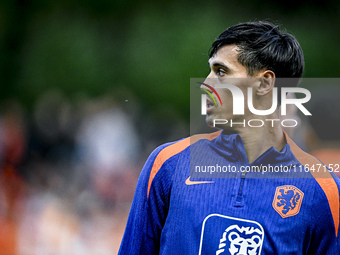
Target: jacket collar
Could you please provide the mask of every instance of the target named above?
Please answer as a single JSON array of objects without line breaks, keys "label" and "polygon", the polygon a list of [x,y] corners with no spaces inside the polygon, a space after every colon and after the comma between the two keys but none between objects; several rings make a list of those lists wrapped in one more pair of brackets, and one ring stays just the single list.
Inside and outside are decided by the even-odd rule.
[{"label": "jacket collar", "polygon": [[[290,144],[286,143],[284,147],[281,151],[277,151],[274,147],[271,147],[258,157],[254,162],[250,164],[248,161],[245,149],[244,144],[240,135],[236,134],[224,134],[222,131],[219,136],[213,140],[211,142],[212,147],[222,156],[226,158],[231,161],[238,162],[244,165],[264,165],[272,164],[289,163],[294,164],[298,163],[295,157],[290,148]],[[287,142],[287,140],[287,134],[284,131],[285,138]]]}]

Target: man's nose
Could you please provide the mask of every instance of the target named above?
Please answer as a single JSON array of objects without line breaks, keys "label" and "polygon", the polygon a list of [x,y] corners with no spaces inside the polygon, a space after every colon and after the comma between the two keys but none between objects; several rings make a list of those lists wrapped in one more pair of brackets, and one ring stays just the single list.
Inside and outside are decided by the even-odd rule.
[{"label": "man's nose", "polygon": [[203,85],[207,84],[211,86],[211,87],[215,87],[214,86],[216,82],[214,82],[215,78],[214,80],[213,73],[211,72],[206,78],[203,83],[202,82],[200,88],[204,88],[206,89],[207,87]]},{"label": "man's nose", "polygon": [[212,71],[211,71],[206,78],[206,80],[212,80],[216,78],[215,73]]}]

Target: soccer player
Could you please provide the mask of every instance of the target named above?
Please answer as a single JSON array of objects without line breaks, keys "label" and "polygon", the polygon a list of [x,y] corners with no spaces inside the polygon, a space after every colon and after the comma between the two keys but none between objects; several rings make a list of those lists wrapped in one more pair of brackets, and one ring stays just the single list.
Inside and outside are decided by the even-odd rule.
[{"label": "soccer player", "polygon": [[[160,146],[149,157],[141,173],[120,250],[120,254],[273,254],[339,254],[339,180],[323,166],[319,160],[301,150],[282,130],[281,123],[277,121],[280,117],[279,101],[274,103],[282,87],[295,85],[302,76],[304,67],[303,52],[297,40],[291,35],[282,31],[271,23],[259,21],[238,24],[227,29],[212,44],[209,61],[211,71],[200,87],[213,97],[207,96],[206,111],[206,120],[208,125],[218,127],[222,130],[209,134],[197,135]],[[242,96],[245,95],[245,104],[238,104],[238,109],[232,109]],[[279,78],[290,78],[283,81]]]}]

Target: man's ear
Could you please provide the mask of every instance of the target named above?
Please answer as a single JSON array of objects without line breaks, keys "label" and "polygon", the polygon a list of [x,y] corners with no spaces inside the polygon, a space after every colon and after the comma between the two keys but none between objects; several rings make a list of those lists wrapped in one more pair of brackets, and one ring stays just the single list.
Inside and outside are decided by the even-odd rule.
[{"label": "man's ear", "polygon": [[274,88],[276,77],[274,72],[270,70],[266,70],[260,73],[261,83],[259,87],[257,89],[257,95],[262,96],[267,94],[272,91],[273,87]]}]

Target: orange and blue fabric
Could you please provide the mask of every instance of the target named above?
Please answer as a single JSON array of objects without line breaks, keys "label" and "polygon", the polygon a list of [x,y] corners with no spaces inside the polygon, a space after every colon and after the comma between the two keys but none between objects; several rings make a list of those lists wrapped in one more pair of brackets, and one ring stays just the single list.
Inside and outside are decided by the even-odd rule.
[{"label": "orange and blue fabric", "polygon": [[280,152],[271,147],[253,162],[249,164],[241,137],[237,134],[225,135],[221,131],[210,134],[198,135],[160,146],[152,153],[142,169],[119,254],[265,254],[340,254],[339,221],[339,179],[317,159],[303,151],[286,135],[286,145]]}]

